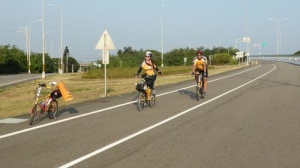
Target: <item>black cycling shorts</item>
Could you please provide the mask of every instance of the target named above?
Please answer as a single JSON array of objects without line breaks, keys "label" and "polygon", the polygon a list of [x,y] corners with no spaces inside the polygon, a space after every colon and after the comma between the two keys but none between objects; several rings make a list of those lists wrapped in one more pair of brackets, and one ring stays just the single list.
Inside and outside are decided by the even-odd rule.
[{"label": "black cycling shorts", "polygon": [[202,77],[208,77],[208,70],[206,70],[206,75],[203,75],[203,73],[204,71],[197,68],[196,68],[195,72],[198,72],[204,76]]}]

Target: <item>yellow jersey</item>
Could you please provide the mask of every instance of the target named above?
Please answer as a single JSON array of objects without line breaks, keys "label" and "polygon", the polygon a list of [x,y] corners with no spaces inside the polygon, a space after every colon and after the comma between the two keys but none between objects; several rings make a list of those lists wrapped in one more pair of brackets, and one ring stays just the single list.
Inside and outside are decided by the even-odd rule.
[{"label": "yellow jersey", "polygon": [[157,68],[155,63],[154,65],[152,61],[149,61],[147,64],[144,60],[143,63],[142,62],[141,66],[144,71],[148,76],[152,76],[155,75],[154,69],[156,69]]},{"label": "yellow jersey", "polygon": [[196,59],[194,62],[195,69],[196,68],[201,70],[205,70],[204,69],[205,64],[206,64],[204,60],[202,59],[198,60],[200,59]]}]

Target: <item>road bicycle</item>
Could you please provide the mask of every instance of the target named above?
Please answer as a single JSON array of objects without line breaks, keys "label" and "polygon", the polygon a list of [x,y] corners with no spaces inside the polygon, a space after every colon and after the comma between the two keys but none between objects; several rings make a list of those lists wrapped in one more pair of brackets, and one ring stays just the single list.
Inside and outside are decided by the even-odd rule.
[{"label": "road bicycle", "polygon": [[204,98],[205,96],[204,92],[204,88],[203,88],[204,86],[203,75],[196,72],[195,74],[192,74],[197,78],[196,83],[196,98],[198,102],[199,100]]},{"label": "road bicycle", "polygon": [[[32,125],[35,120],[33,120],[37,117],[40,118],[41,114],[47,112],[48,114],[49,119],[56,119],[57,115],[58,108],[58,104],[57,99],[61,97],[62,96],[59,90],[60,89],[55,88],[54,90],[54,86],[57,85],[57,82],[50,82],[49,85],[42,83],[34,82],[39,86],[36,88],[35,95],[35,101],[33,107],[30,112],[29,126],[30,125]],[[49,93],[45,96],[41,96],[42,92],[42,88],[46,88],[50,89]]]},{"label": "road bicycle", "polygon": [[140,112],[141,111],[145,108],[144,107],[148,105],[150,108],[154,107],[156,100],[155,89],[153,90],[148,86],[146,85],[146,81],[143,77],[144,76],[138,75],[134,75],[137,77],[143,78],[140,82],[141,83],[136,83],[136,89],[139,93],[138,98],[137,108]]}]

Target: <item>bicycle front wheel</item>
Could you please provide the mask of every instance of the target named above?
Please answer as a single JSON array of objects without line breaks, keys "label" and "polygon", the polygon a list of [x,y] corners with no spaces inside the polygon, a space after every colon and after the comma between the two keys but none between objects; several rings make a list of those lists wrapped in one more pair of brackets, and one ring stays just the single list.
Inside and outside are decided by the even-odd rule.
[{"label": "bicycle front wheel", "polygon": [[49,119],[56,119],[57,115],[58,107],[58,102],[56,100],[52,100],[49,104],[48,111]]},{"label": "bicycle front wheel", "polygon": [[35,104],[32,109],[30,114],[29,125],[32,125],[35,117],[37,114],[37,104]]},{"label": "bicycle front wheel", "polygon": [[200,98],[200,87],[196,86],[196,98],[198,102]]},{"label": "bicycle front wheel", "polygon": [[140,111],[142,111],[145,105],[145,94],[141,92],[140,93],[138,99],[138,104],[137,109]]}]

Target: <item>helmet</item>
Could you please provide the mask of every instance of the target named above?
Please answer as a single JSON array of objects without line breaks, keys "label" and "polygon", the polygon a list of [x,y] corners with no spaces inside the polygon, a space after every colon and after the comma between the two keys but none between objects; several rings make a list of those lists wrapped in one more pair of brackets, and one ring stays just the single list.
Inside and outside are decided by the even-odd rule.
[{"label": "helmet", "polygon": [[151,58],[152,54],[150,51],[149,51],[146,51],[145,56],[150,56]]},{"label": "helmet", "polygon": [[202,50],[198,50],[196,53],[196,55],[200,54],[203,55],[203,54]]}]

